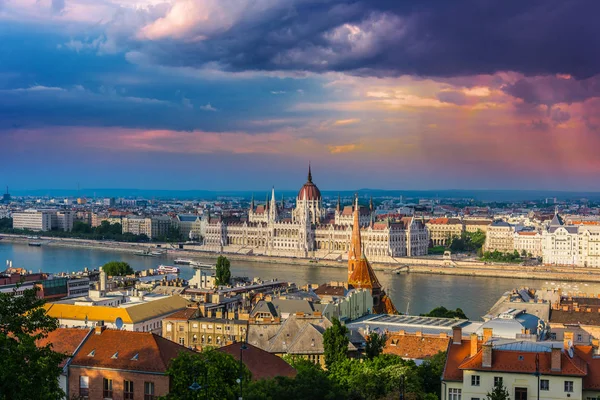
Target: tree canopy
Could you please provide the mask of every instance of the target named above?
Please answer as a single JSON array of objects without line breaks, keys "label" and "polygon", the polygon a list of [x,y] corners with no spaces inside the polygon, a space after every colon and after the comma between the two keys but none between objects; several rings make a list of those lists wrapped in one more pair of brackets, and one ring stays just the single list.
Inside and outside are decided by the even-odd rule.
[{"label": "tree canopy", "polygon": [[373,332],[368,335],[366,339],[365,356],[370,360],[380,355],[383,351],[387,338],[386,333],[380,334],[376,332]]},{"label": "tree canopy", "polygon": [[133,274],[134,270],[132,268],[129,264],[125,262],[112,261],[102,265],[102,269],[107,275],[112,276],[124,276]]},{"label": "tree canopy", "polygon": [[223,256],[219,256],[216,261],[215,282],[217,286],[224,285],[228,285],[231,279],[230,262],[227,258]]},{"label": "tree canopy", "polygon": [[349,340],[347,336],[348,332],[348,328],[340,323],[340,322],[337,318],[333,318],[331,327],[327,328],[323,334],[323,339],[325,363],[328,370],[334,363],[345,360],[347,356]]},{"label": "tree canopy", "polygon": [[442,306],[435,308],[428,313],[424,314],[421,314],[421,316],[441,318],[449,318],[468,319],[466,315],[460,307],[455,310],[449,310]]},{"label": "tree canopy", "polygon": [[486,396],[488,400],[509,400],[510,398],[508,390],[506,389],[502,383],[496,383],[492,392],[488,392]]},{"label": "tree canopy", "polygon": [[36,341],[47,337],[48,333],[58,328],[58,320],[48,316],[42,307],[44,301],[37,298],[35,289],[26,289],[21,296],[17,296],[13,293],[0,293],[0,345],[2,357],[0,359],[0,400],[23,400],[34,399],[47,400],[62,399],[64,394],[59,385],[58,378],[61,372],[59,365],[64,359],[65,355],[53,351],[51,345],[37,346]]},{"label": "tree canopy", "polygon": [[[242,375],[243,386],[247,386],[250,380],[251,374],[244,364],[240,364],[235,358],[228,354],[209,348],[200,353],[182,352],[171,362],[167,372],[171,380],[170,393],[164,398],[182,400],[195,400],[199,398],[215,400],[238,398],[240,386],[237,380]],[[189,388],[195,383],[200,386],[196,391]]]}]

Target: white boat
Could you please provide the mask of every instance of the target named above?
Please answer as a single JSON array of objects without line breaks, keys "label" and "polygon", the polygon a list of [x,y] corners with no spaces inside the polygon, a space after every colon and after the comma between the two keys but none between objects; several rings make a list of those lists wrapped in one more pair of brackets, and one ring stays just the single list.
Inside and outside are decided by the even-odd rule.
[{"label": "white boat", "polygon": [[174,260],[175,265],[176,264],[183,265],[189,265],[195,263],[191,260],[187,259],[178,258]]},{"label": "white boat", "polygon": [[153,256],[160,256],[166,254],[166,251],[152,251],[149,253]]},{"label": "white boat", "polygon": [[174,273],[177,274],[181,271],[180,270],[178,267],[165,265],[159,265],[157,269],[157,272],[160,274],[170,274]]}]

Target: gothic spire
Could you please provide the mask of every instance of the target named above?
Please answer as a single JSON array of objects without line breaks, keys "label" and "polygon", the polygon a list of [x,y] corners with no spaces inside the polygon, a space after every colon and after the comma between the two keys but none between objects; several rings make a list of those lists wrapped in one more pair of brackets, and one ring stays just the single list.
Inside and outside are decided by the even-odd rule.
[{"label": "gothic spire", "polygon": [[338,212],[341,210],[341,198],[339,193],[338,192],[338,197],[337,206],[336,208]]},{"label": "gothic spire", "polygon": [[309,161],[308,174],[308,182],[311,182],[312,184],[312,180],[311,167],[310,163]]},{"label": "gothic spire", "polygon": [[250,206],[250,210],[254,210],[255,206],[254,198],[254,194],[252,193],[251,201]]},{"label": "gothic spire", "polygon": [[359,214],[358,197],[356,197],[353,218],[353,226],[352,233],[351,246],[349,255],[349,259],[360,259],[362,255],[362,247],[360,229]]}]

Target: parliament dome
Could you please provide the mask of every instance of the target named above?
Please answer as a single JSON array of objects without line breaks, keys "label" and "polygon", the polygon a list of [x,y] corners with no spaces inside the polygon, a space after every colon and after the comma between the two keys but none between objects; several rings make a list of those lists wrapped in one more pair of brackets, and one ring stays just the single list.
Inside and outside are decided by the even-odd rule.
[{"label": "parliament dome", "polygon": [[321,200],[321,195],[320,191],[316,185],[312,182],[312,178],[311,169],[309,165],[308,178],[307,182],[303,185],[298,194],[298,200]]}]

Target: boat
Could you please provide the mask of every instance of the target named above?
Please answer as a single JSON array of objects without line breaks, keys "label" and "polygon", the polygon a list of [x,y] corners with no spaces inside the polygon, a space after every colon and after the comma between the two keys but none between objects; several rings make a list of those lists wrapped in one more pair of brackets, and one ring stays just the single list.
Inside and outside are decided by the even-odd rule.
[{"label": "boat", "polygon": [[148,251],[144,251],[146,250],[142,251],[139,251],[135,253],[135,255],[140,256],[154,257],[155,255]]},{"label": "boat", "polygon": [[153,251],[149,253],[151,254],[149,255],[156,256],[160,256],[166,254],[166,251]]},{"label": "boat", "polygon": [[162,274],[173,274],[173,273],[177,274],[181,271],[180,270],[178,267],[165,265],[159,265],[157,269],[157,273]]},{"label": "boat", "polygon": [[29,242],[28,245],[30,246],[37,247],[41,247],[42,243],[40,242]]},{"label": "boat", "polygon": [[183,265],[189,265],[195,263],[191,260],[187,259],[178,258],[174,260],[175,265],[176,264]]},{"label": "boat", "polygon": [[204,264],[195,262],[191,265],[196,269],[216,269],[216,266],[211,264]]}]

